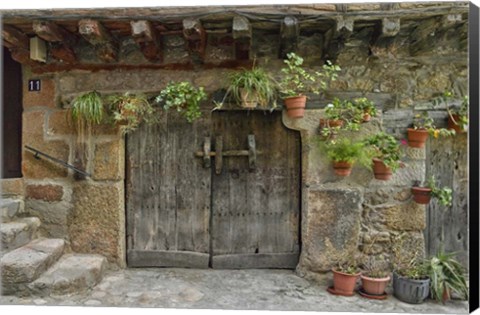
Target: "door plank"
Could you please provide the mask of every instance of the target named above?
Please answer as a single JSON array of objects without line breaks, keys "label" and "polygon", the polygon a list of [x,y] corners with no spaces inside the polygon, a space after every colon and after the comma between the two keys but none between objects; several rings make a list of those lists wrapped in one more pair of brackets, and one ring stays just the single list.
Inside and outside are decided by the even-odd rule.
[{"label": "door plank", "polygon": [[170,267],[193,268],[208,268],[209,254],[187,251],[175,251],[143,250],[128,250],[127,258],[129,267]]},{"label": "door plank", "polygon": [[215,269],[263,269],[267,268],[290,269],[294,269],[298,263],[299,255],[298,253],[279,253],[275,254],[242,254],[220,255],[212,256],[212,267]]}]

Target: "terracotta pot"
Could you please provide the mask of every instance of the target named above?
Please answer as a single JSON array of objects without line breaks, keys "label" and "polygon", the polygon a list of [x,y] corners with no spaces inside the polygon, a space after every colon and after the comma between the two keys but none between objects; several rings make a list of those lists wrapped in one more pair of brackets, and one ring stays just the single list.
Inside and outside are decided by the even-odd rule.
[{"label": "terracotta pot", "polygon": [[385,294],[385,289],[388,284],[390,280],[390,276],[388,276],[384,278],[374,278],[368,277],[364,275],[361,275],[362,285],[363,290],[367,293],[371,295],[381,295]]},{"label": "terracotta pot", "polygon": [[333,167],[336,175],[343,176],[349,176],[351,173],[352,167],[352,163],[347,162],[343,161],[339,161],[337,162],[333,162]]},{"label": "terracotta pot", "polygon": [[353,295],[354,289],[355,291],[356,282],[360,274],[360,273],[352,275],[353,274],[348,274],[337,271],[333,269],[332,268],[333,276],[334,290],[338,293],[345,295]]},{"label": "terracotta pot", "polygon": [[384,162],[379,159],[375,158],[373,158],[373,167],[374,177],[379,180],[389,180],[392,176],[392,172],[390,168],[383,163]]},{"label": "terracotta pot", "polygon": [[451,294],[451,290],[449,288],[445,287],[443,291],[442,298],[442,302],[444,303],[449,300],[450,300]]},{"label": "terracotta pot", "polygon": [[450,115],[452,116],[448,115],[447,124],[447,128],[451,130],[455,130],[456,133],[465,133],[466,131],[459,125],[454,122],[460,122],[460,116],[455,114]]},{"label": "terracotta pot", "polygon": [[246,90],[245,89],[241,89],[240,91],[240,95],[242,100],[242,106],[243,108],[252,109],[257,107],[258,103],[258,98],[256,94],[257,93],[250,93]]},{"label": "terracotta pot", "polygon": [[419,204],[427,204],[430,202],[431,196],[431,190],[430,188],[422,187],[412,187],[411,189],[411,193],[412,191],[414,201]]},{"label": "terracotta pot", "polygon": [[363,118],[363,122],[369,122],[371,119],[371,115],[368,113],[364,113]]},{"label": "terracotta pot", "polygon": [[408,144],[410,147],[419,148],[423,148],[427,139],[429,135],[427,130],[423,129],[418,129],[408,128],[407,131]]},{"label": "terracotta pot", "polygon": [[285,106],[287,110],[287,115],[292,118],[301,118],[305,115],[304,114],[306,103],[306,96],[298,96],[294,97],[289,97],[284,99]]},{"label": "terracotta pot", "polygon": [[334,128],[335,127],[342,127],[344,123],[344,121],[339,119],[334,120],[321,118],[319,121],[320,123],[320,128],[330,127]]}]

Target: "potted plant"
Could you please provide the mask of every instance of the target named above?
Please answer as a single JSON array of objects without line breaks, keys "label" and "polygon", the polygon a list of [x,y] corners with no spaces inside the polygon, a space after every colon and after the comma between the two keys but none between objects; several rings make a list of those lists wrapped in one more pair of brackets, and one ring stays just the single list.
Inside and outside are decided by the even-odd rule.
[{"label": "potted plant", "polygon": [[101,123],[104,117],[104,107],[103,100],[100,94],[96,91],[91,91],[78,96],[72,101],[71,108],[69,109],[72,120],[76,123],[76,129],[79,137],[77,142],[84,142],[87,135],[91,134],[91,129],[92,125]]},{"label": "potted plant", "polygon": [[235,101],[241,103],[242,107],[252,109],[258,105],[263,108],[276,108],[276,84],[272,77],[263,69],[254,67],[250,70],[245,69],[239,72],[236,72],[230,75],[230,80],[229,87],[224,97],[224,100],[230,93]]},{"label": "potted plant", "polygon": [[364,144],[371,146],[373,151],[372,153],[373,157],[372,161],[373,163],[373,169],[375,178],[379,180],[389,180],[394,172],[402,165],[400,161],[401,155],[400,146],[397,140],[392,136],[383,132],[381,132],[366,139]]},{"label": "potted plant", "polygon": [[443,303],[444,303],[451,297],[451,293],[454,292],[461,296],[461,298],[468,300],[468,289],[465,277],[465,271],[463,267],[455,258],[455,253],[446,253],[442,250],[427,261],[427,270],[430,281],[430,294],[432,298]]},{"label": "potted plant", "polygon": [[363,115],[362,118],[362,122],[366,122],[370,121],[372,117],[376,117],[377,113],[377,110],[373,102],[369,100],[365,97],[360,97],[362,98],[357,98],[352,101],[353,105],[357,108],[361,110]]},{"label": "potted plant", "polygon": [[[328,60],[322,68],[323,72],[315,72],[311,73],[305,70],[302,66],[304,61],[303,58],[290,51],[287,55],[287,59],[283,62],[287,65],[281,71],[283,75],[282,79],[279,83],[280,92],[283,96],[288,116],[294,118],[303,118],[306,102],[306,97],[305,93],[310,92],[317,94],[319,94],[321,90],[325,91],[327,89],[329,82],[335,80],[337,76],[337,72],[341,70],[338,65],[334,65]],[[316,88],[315,83],[318,78],[321,80],[318,85],[320,89]]]},{"label": "potted plant", "polygon": [[380,257],[381,261],[377,260],[373,257],[369,257],[364,264],[364,270],[360,276],[361,280],[362,286],[359,292],[363,296],[374,299],[383,299],[387,297],[385,290],[387,286],[390,281],[390,272],[384,269],[383,259],[384,259],[383,255]]},{"label": "potted plant", "polygon": [[445,91],[442,95],[434,99],[433,102],[436,105],[442,102],[445,104],[448,113],[447,120],[447,128],[456,132],[457,133],[465,133],[467,130],[469,121],[468,114],[469,98],[465,95],[462,99],[462,103],[458,106],[449,105],[449,101],[454,98],[454,93],[450,91]]},{"label": "potted plant", "polygon": [[428,271],[424,262],[414,259],[406,265],[396,268],[393,273],[393,293],[395,297],[404,302],[412,304],[420,304],[428,297],[429,293],[430,280],[428,277]]},{"label": "potted plant", "polygon": [[185,81],[183,82],[169,82],[167,86],[160,92],[156,99],[157,103],[163,103],[163,109],[168,110],[171,108],[175,108],[179,113],[185,117],[188,122],[192,122],[201,116],[200,106],[200,102],[206,99],[207,95],[204,91],[203,87],[196,88],[190,83]]},{"label": "potted plant", "polygon": [[407,128],[408,146],[416,148],[423,148],[427,139],[431,134],[434,138],[438,138],[438,136],[449,136],[455,134],[455,132],[447,129],[441,128],[436,128],[432,120],[425,111],[423,114],[419,114],[415,115],[413,124],[412,128]]},{"label": "potted plant", "polygon": [[360,128],[359,122],[362,120],[363,112],[350,101],[348,100],[341,100],[335,97],[332,102],[325,107],[325,118],[320,118],[320,132],[322,136],[327,139],[333,139],[339,130],[344,129],[342,130],[358,131]]},{"label": "potted plant", "polygon": [[322,145],[329,158],[333,163],[333,167],[336,175],[343,176],[349,176],[351,172],[354,163],[358,160],[364,164],[366,156],[365,157],[364,142],[354,142],[348,138],[340,138],[342,139],[329,141]]},{"label": "potted plant", "polygon": [[328,287],[328,292],[329,292],[335,295],[353,296],[357,280],[360,275],[360,273],[355,255],[349,254],[345,259],[341,260],[332,268],[333,276],[333,287]]},{"label": "potted plant", "polygon": [[434,176],[431,176],[425,186],[420,185],[420,181],[415,181],[413,186],[411,189],[412,194],[415,202],[422,204],[428,204],[432,197],[437,198],[442,205],[447,206],[451,206],[452,202],[452,189],[448,187],[439,188],[436,184]]},{"label": "potted plant", "polygon": [[125,134],[132,132],[137,129],[140,124],[144,121],[149,124],[156,122],[155,110],[150,103],[145,95],[141,94],[135,95],[128,93],[121,95],[113,95],[108,98],[109,107],[112,114],[112,122],[115,124],[120,126],[120,130]]}]

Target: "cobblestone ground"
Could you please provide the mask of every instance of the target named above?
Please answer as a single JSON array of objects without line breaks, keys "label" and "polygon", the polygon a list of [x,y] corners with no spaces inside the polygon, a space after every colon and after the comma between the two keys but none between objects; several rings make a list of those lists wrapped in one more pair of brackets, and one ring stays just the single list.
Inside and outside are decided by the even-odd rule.
[{"label": "cobblestone ground", "polygon": [[431,301],[418,305],[412,305],[401,302],[392,296],[383,301],[365,299],[358,295],[351,297],[332,296],[326,291],[329,275],[319,282],[311,282],[297,276],[292,271],[278,270],[211,270],[175,269],[128,269],[107,272],[102,282],[91,291],[80,295],[20,298],[12,296],[0,296],[0,305],[40,305],[85,306],[142,307],[247,310],[269,310],[339,312],[428,313],[450,313],[455,314],[468,313],[468,303],[464,301],[450,301],[445,305]]}]

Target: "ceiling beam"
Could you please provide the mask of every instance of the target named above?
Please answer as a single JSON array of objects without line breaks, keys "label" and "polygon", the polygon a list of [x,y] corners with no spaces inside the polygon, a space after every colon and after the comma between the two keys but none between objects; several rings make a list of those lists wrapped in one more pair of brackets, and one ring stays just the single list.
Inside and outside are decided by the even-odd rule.
[{"label": "ceiling beam", "polygon": [[297,48],[298,44],[299,30],[299,24],[296,18],[291,16],[287,16],[282,21],[280,33],[281,33],[280,54],[280,58],[283,59],[287,58],[287,54],[291,52],[295,52]]},{"label": "ceiling beam", "polygon": [[50,54],[53,58],[62,62],[71,63],[77,62],[75,53],[72,47],[76,41],[76,37],[71,33],[63,28],[52,22],[42,21],[34,21],[32,25],[33,30],[37,35],[37,36],[50,43]]},{"label": "ceiling beam", "polygon": [[90,19],[85,19],[78,22],[79,28],[79,32],[91,45],[95,47],[97,55],[101,60],[107,63],[116,61],[118,56],[118,44],[114,38],[106,28],[98,21]]},{"label": "ceiling beam", "polygon": [[193,62],[198,64],[204,62],[206,46],[206,33],[204,29],[200,20],[192,18],[187,18],[183,20],[183,34],[186,41],[187,50]]},{"label": "ceiling beam", "polygon": [[235,44],[235,60],[246,60],[250,59],[250,54],[252,35],[252,27],[248,19],[244,17],[240,16],[236,16],[233,18],[232,29],[232,34]]},{"label": "ceiling beam", "polygon": [[137,44],[138,44],[142,53],[147,60],[154,62],[163,60],[162,44],[161,37],[158,31],[152,26],[151,22],[144,20],[138,21],[131,21],[132,36]]},{"label": "ceiling beam", "polygon": [[9,25],[3,25],[2,32],[2,38],[13,46],[19,48],[24,49],[28,51],[29,49],[29,37],[25,34],[16,28]]}]

